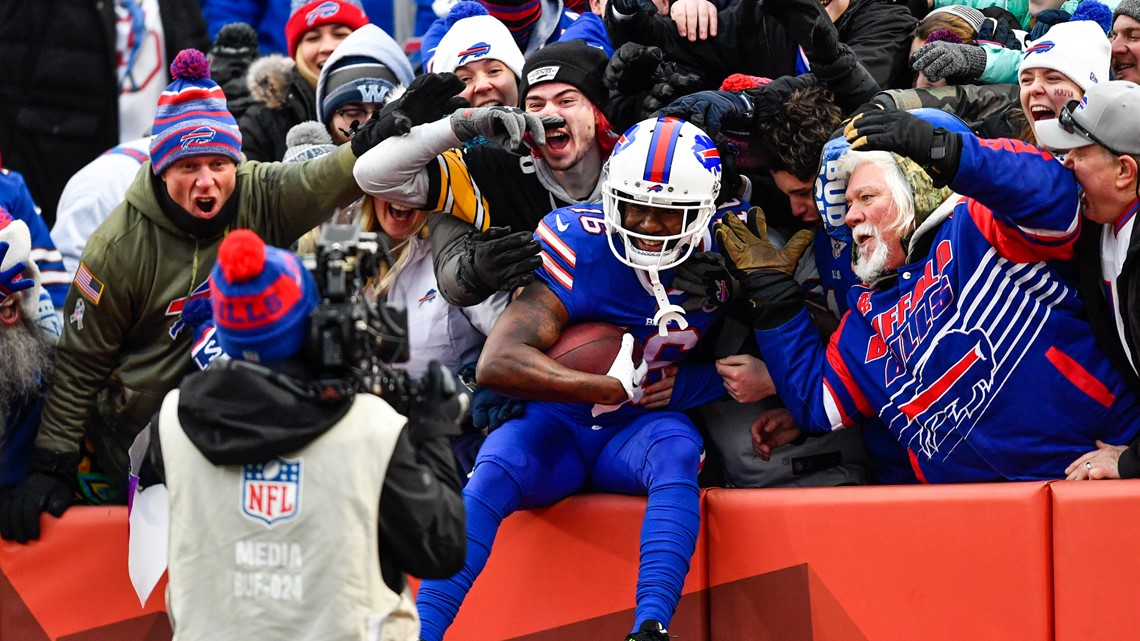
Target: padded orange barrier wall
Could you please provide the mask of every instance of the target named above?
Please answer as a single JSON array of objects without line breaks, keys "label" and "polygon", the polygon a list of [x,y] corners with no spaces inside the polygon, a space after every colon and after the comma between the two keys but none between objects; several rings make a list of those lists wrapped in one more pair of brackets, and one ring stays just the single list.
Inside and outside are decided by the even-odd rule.
[{"label": "padded orange barrier wall", "polygon": [[[771,490],[708,490],[704,495],[702,534],[672,631],[682,641],[782,640],[787,641],[860,641],[994,639],[1005,641],[1070,641],[1105,638],[1131,639],[1140,622],[1132,603],[1140,589],[1140,556],[1133,550],[1140,519],[1140,481],[1118,482]],[[586,494],[545,509],[518,513],[505,521],[489,564],[464,606],[449,638],[467,641],[620,640],[631,625],[643,498]],[[141,608],[126,577],[127,531],[125,508],[84,507],[71,509],[63,519],[44,518],[44,539],[28,546],[0,542],[0,641],[167,641],[170,637],[160,587]]]},{"label": "padded orange barrier wall", "polygon": [[1052,638],[1052,598],[1049,495],[1046,483],[1013,483],[989,485],[877,487],[768,490],[710,490],[706,495],[712,640],[851,641],[975,640],[1046,641]]},{"label": "padded orange barrier wall", "polygon": [[1140,611],[1135,604],[1140,593],[1140,549],[1137,544],[1140,532],[1140,480],[1068,483],[1058,482],[1051,485],[1053,504],[1053,547],[1056,641],[1084,641],[1096,639],[1136,639],[1140,628]]}]

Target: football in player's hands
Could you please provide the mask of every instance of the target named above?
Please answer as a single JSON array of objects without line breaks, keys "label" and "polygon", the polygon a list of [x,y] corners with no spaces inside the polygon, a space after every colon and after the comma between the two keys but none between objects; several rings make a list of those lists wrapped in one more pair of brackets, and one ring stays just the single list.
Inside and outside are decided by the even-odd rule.
[{"label": "football in player's hands", "polygon": [[[622,345],[622,337],[627,331],[620,326],[599,322],[585,322],[565,327],[557,342],[547,350],[546,354],[566,368],[597,375],[606,375],[614,361]],[[640,344],[634,343],[633,359],[635,366],[643,361],[643,351]]]}]

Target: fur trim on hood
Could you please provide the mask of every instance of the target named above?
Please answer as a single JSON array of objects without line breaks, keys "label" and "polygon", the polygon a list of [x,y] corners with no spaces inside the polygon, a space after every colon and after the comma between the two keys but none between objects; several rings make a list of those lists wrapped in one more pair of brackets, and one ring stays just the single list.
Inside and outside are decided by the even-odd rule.
[{"label": "fur trim on hood", "polygon": [[246,79],[253,101],[263,103],[275,110],[284,108],[288,97],[291,75],[296,63],[292,59],[280,54],[271,54],[259,58],[250,65]]}]

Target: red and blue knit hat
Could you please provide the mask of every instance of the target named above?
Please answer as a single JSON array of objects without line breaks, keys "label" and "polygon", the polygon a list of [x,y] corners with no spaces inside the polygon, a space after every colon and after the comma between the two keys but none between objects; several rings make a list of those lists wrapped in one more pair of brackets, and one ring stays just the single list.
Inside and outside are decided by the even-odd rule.
[{"label": "red and blue knit hat", "polygon": [[503,23],[511,34],[521,52],[526,52],[531,32],[541,16],[542,12],[542,5],[540,0],[479,0],[491,15]]},{"label": "red and blue knit hat", "polygon": [[218,340],[224,352],[232,358],[260,362],[281,361],[298,353],[305,343],[308,331],[308,319],[318,303],[316,283],[295,254],[286,250],[267,246],[259,236],[250,230],[242,229],[230,233],[219,248],[217,262],[210,275],[211,303]]},{"label": "red and blue knit hat", "polygon": [[178,54],[170,68],[173,80],[160,96],[152,130],[153,137],[149,146],[153,172],[158,175],[176,161],[185,157],[216,154],[231,158],[236,164],[241,162],[242,138],[235,119],[228,109],[223,91],[210,77],[209,64],[205,55],[196,49],[185,49]]},{"label": "red and blue knit hat", "polygon": [[285,27],[285,34],[290,58],[295,58],[297,47],[305,33],[327,24],[343,24],[355,31],[370,22],[359,0],[293,0],[291,13]]}]

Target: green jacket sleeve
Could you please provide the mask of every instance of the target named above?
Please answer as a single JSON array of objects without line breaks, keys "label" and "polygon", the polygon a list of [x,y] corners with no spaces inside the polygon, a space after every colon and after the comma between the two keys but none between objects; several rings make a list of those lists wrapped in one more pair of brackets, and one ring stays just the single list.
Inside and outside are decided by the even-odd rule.
[{"label": "green jacket sleeve", "polygon": [[981,44],[987,55],[986,68],[978,81],[985,84],[1018,83],[1018,72],[1022,56],[1022,52],[990,44]]},{"label": "green jacket sleeve", "polygon": [[76,284],[70,288],[64,307],[65,329],[59,342],[53,384],[47,395],[36,443],[38,449],[78,455],[88,415],[100,390],[106,386],[119,348],[129,327],[129,319],[134,318],[133,307],[134,294],[124,281],[134,279],[115,279],[115,275],[137,268],[125,266],[121,258],[129,252],[119,251],[103,236],[97,232],[89,238],[82,254],[79,278],[86,272],[91,278],[88,290],[98,295],[82,294]]},{"label": "green jacket sleeve", "polygon": [[337,209],[348,205],[363,195],[352,173],[356,158],[349,145],[344,144],[334,151],[321,157],[298,163],[246,163],[238,171],[247,174],[245,181],[249,186],[244,194],[238,221],[238,227],[248,227],[260,234],[267,243],[280,247],[288,247],[302,235],[326,219]]}]

